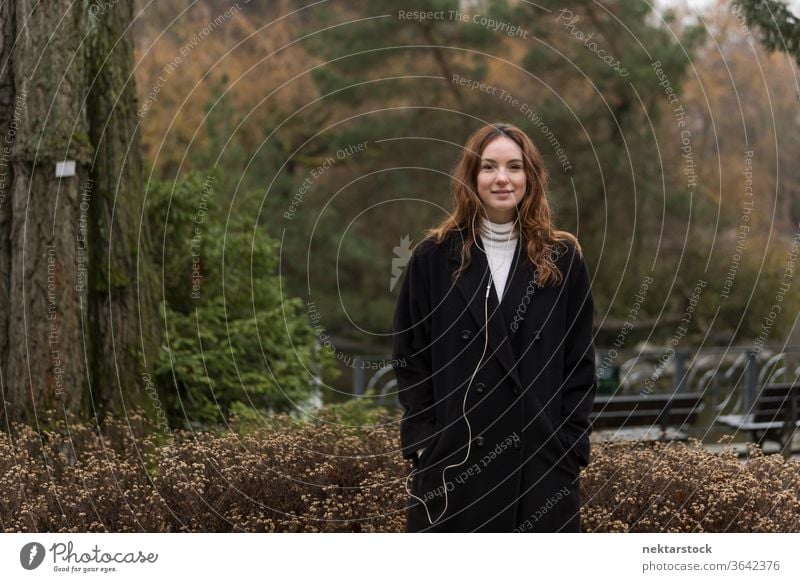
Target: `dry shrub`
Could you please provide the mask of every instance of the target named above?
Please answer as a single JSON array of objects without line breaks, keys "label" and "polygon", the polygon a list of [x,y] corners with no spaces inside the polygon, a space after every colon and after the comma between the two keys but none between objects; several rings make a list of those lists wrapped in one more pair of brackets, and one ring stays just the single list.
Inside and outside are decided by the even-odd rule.
[{"label": "dry shrub", "polygon": [[[138,416],[131,417],[133,424],[108,419],[100,431],[76,423],[37,433],[32,427],[15,425],[11,434],[0,433],[0,529],[7,532],[72,532],[95,531],[201,532],[404,532],[407,497],[402,483],[412,467],[398,453],[397,416],[384,416],[373,426],[348,428],[325,417],[315,423],[299,423],[283,415],[272,418],[267,426],[245,433],[175,433],[164,446],[158,444]],[[732,451],[710,455],[698,442],[650,445],[599,443],[592,447],[593,463],[582,473],[583,526],[586,531],[755,532],[800,530],[800,471],[798,463],[775,455],[766,457],[754,446],[749,461],[740,463]]]},{"label": "dry shrub", "polygon": [[236,433],[176,432],[165,446],[157,446],[153,437],[132,429],[113,419],[105,421],[103,438],[85,425],[71,424],[68,430],[36,432],[32,427],[15,424],[11,435],[0,432],[0,486],[5,493],[0,498],[0,529],[7,532],[37,531],[58,532],[102,531],[327,532],[395,532],[404,530],[406,496],[400,479],[411,469],[398,453],[396,417],[387,417],[377,427],[353,428],[327,423],[323,414],[319,423],[299,423],[279,414],[264,428],[241,435]]},{"label": "dry shrub", "polygon": [[592,446],[592,463],[583,471],[581,480],[582,526],[586,532],[800,532],[800,463],[796,460],[786,460],[780,455],[764,455],[756,445],[749,445],[749,458],[744,462],[739,461],[731,447],[712,455],[694,438],[687,443],[605,443]]},{"label": "dry shrub", "polygon": [[244,436],[232,434],[216,437],[205,434],[177,434],[175,444],[162,450],[158,460],[162,473],[156,481],[163,501],[173,514],[165,518],[169,531],[393,532],[402,531],[405,525],[405,493],[399,479],[410,468],[397,452],[397,443],[390,423],[383,428],[368,428],[358,431],[330,424],[303,424],[288,430],[259,429]]},{"label": "dry shrub", "polygon": [[141,415],[132,415],[127,426],[113,420],[107,422],[102,436],[85,425],[61,422],[53,423],[52,428],[38,432],[31,426],[14,424],[11,433],[0,433],[0,525],[4,532],[82,532],[141,531],[140,522],[145,516],[152,518],[160,509],[151,503],[152,492],[146,468],[156,446],[153,436],[136,432],[144,426]]}]

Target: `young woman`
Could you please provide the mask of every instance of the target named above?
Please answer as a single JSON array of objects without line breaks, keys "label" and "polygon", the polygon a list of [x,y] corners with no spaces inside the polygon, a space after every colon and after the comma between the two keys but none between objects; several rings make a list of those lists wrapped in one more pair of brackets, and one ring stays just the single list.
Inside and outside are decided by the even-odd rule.
[{"label": "young woman", "polygon": [[454,212],[415,247],[405,273],[394,316],[393,354],[400,400],[405,412],[400,428],[402,455],[415,465],[405,484],[411,501],[407,519],[407,531],[478,532],[580,532],[579,469],[589,463],[590,412],[597,384],[592,330],[593,310],[589,273],[576,237],[553,228],[546,192],[549,177],[538,149],[520,129],[506,123],[485,126],[469,137],[453,175]]}]

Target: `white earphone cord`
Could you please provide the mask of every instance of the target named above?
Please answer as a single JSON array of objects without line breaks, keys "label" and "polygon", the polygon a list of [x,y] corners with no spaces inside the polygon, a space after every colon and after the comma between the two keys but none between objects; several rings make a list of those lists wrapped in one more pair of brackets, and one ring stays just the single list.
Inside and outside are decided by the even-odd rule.
[{"label": "white earphone cord", "polygon": [[[416,468],[408,475],[405,481],[405,488],[408,495],[420,501],[424,505],[428,520],[431,525],[439,521],[446,511],[448,506],[448,491],[445,477],[445,473],[448,469],[457,467],[467,462],[471,450],[472,434],[471,427],[466,414],[466,407],[468,392],[486,353],[488,346],[488,300],[493,278],[490,271],[489,281],[486,288],[485,299],[485,342],[483,352],[466,388],[462,405],[462,416],[467,424],[468,432],[468,442],[466,454],[463,460],[456,464],[447,465],[442,471],[442,485],[444,490],[445,504],[441,513],[435,520],[431,520],[430,512],[425,501],[411,493],[408,484],[409,479],[417,472]],[[477,244],[477,237],[475,237],[475,243],[478,248],[486,254],[485,250]],[[510,242],[510,234],[514,229],[513,225],[508,238]],[[519,215],[516,216],[515,225],[519,219]],[[474,234],[474,215],[472,222]]]}]

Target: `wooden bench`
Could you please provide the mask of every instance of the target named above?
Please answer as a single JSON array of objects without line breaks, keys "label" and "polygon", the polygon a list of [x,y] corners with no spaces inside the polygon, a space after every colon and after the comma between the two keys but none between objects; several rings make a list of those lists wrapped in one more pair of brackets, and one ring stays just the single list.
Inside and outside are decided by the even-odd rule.
[{"label": "wooden bench", "polygon": [[761,446],[765,440],[771,440],[778,443],[782,451],[791,446],[794,431],[800,422],[800,384],[792,383],[776,383],[764,385],[756,397],[749,413],[745,414],[720,415],[716,420],[720,424],[750,433],[753,441]]},{"label": "wooden bench", "polygon": [[595,398],[591,418],[593,430],[614,429],[630,429],[636,427],[645,427],[634,440],[686,440],[688,436],[684,429],[695,422],[703,407],[703,392],[637,395],[599,396]]}]

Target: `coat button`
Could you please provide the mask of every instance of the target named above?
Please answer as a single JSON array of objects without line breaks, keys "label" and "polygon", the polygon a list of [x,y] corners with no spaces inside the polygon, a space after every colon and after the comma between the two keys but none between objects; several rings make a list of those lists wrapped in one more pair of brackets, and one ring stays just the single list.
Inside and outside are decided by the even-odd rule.
[{"label": "coat button", "polygon": [[476,384],[476,392],[480,394],[484,393],[485,386],[484,383],[480,382]]},{"label": "coat button", "polygon": [[518,395],[522,392],[521,391],[519,387],[515,385],[513,389],[513,393],[516,395]]},{"label": "coat button", "polygon": [[482,447],[484,444],[484,437],[480,436],[476,436],[474,440],[474,443],[476,447]]},{"label": "coat button", "polygon": [[461,334],[463,339],[466,340],[468,340],[469,339],[471,335],[471,331],[468,329],[464,329]]}]

